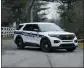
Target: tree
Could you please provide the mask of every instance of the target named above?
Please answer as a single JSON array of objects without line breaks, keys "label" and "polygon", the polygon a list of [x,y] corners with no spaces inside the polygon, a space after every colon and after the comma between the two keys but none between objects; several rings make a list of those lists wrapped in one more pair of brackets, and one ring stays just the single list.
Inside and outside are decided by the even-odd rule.
[{"label": "tree", "polygon": [[33,17],[35,22],[39,22],[45,19],[45,18],[42,17],[46,15],[46,13],[39,14],[40,11],[44,11],[48,9],[49,8],[43,7],[40,6],[46,6],[47,4],[47,2],[42,1],[38,0],[40,1],[35,2],[33,9],[34,12],[32,13],[34,14]]},{"label": "tree", "polygon": [[[16,21],[18,25],[20,22],[30,22],[32,18],[33,18],[37,17],[37,15],[39,19],[40,19],[38,15],[38,12],[42,10],[45,10],[47,8],[40,8],[41,5],[45,5],[43,3],[39,3],[40,0],[3,0],[2,3],[3,5],[1,6],[4,6],[10,10],[5,9],[8,10],[6,11],[10,13],[10,16],[6,18],[9,18],[10,20],[8,21],[12,20],[10,21]],[[33,8],[34,8],[33,14],[34,13],[34,17],[32,17],[31,13],[32,14],[31,12]],[[43,1],[44,0],[42,0],[42,1]],[[35,6],[36,7],[34,7],[34,6]],[[34,19],[34,20],[35,20],[36,19]]]},{"label": "tree", "polygon": [[[79,36],[84,36],[81,34],[84,34],[83,31],[84,33],[83,28],[83,0],[71,0],[70,4],[70,6],[68,1],[70,0],[61,0],[62,2],[61,1],[62,5],[59,6],[59,9],[61,10],[58,10],[63,12],[60,12],[61,20],[61,21],[64,25],[64,27],[65,27],[67,31],[74,32]],[[65,6],[66,3],[67,6]],[[64,1],[64,2],[63,3],[63,1]]]},{"label": "tree", "polygon": [[24,9],[26,5],[27,0],[2,0],[2,5],[3,3],[2,8],[4,6],[6,6],[4,7],[10,9],[7,11],[7,9],[5,10],[8,12],[10,13],[10,17],[9,18],[13,21],[11,22],[16,21],[18,23],[20,23],[22,18],[21,16],[22,12]]}]

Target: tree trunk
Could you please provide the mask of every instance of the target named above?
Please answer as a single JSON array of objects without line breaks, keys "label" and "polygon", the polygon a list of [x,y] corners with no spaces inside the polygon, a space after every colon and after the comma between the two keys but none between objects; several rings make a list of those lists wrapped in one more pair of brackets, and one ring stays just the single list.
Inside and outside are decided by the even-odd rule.
[{"label": "tree trunk", "polygon": [[[27,5],[26,5],[26,14],[27,16],[26,16],[26,20],[27,22],[33,21],[33,11],[32,10],[33,9],[33,6],[35,2],[35,0],[31,0],[30,2],[31,2],[30,5],[28,5],[29,3],[27,3]],[[29,6],[29,7],[28,7]]]}]

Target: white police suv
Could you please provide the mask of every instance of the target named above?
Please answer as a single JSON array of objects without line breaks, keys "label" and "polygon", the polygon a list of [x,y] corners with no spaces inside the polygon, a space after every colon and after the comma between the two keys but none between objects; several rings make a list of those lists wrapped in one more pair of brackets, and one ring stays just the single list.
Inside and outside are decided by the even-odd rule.
[{"label": "white police suv", "polygon": [[26,23],[20,24],[18,28],[14,31],[14,42],[18,45],[16,46],[20,49],[22,49],[26,46],[39,46],[43,51],[47,52],[51,51],[52,48],[66,49],[68,51],[74,51],[78,45],[77,39],[75,34],[73,33],[67,32],[60,28],[60,27],[53,23],[48,23],[42,22],[44,23],[40,22],[38,23],[34,22],[32,23]]}]

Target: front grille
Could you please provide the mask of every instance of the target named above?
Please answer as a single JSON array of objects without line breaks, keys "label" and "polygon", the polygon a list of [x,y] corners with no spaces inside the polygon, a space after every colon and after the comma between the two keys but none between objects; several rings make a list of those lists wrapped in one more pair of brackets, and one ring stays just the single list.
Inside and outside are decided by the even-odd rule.
[{"label": "front grille", "polygon": [[71,48],[75,46],[74,44],[61,44],[60,47],[65,48]]},{"label": "front grille", "polygon": [[74,42],[72,41],[61,41],[64,42]]},{"label": "front grille", "polygon": [[61,35],[58,37],[62,40],[73,40],[74,38],[74,36],[72,35]]}]

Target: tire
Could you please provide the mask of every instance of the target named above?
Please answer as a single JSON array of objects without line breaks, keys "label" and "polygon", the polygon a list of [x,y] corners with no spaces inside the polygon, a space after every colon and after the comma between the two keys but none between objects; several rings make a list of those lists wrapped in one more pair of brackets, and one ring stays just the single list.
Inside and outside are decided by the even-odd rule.
[{"label": "tire", "polygon": [[22,37],[21,39],[20,37],[16,39],[17,48],[20,49],[24,49],[25,46],[23,42]]},{"label": "tire", "polygon": [[50,52],[51,50],[51,45],[50,41],[46,39],[47,40],[44,40],[42,41],[40,47],[41,45],[41,50],[45,52]]},{"label": "tire", "polygon": [[70,49],[65,49],[69,52],[73,52],[76,48],[72,48]]}]

